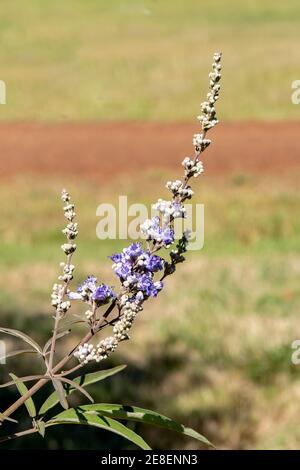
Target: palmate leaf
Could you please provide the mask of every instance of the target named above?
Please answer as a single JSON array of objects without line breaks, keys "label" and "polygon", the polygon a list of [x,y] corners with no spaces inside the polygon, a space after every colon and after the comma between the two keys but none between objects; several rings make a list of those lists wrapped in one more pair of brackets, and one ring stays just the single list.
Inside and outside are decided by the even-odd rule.
[{"label": "palmate leaf", "polygon": [[42,355],[42,350],[41,348],[34,340],[24,333],[17,330],[6,328],[0,328],[0,333],[3,333],[11,335],[19,338],[22,339],[29,344],[38,352]]},{"label": "palmate leaf", "polygon": [[[109,377],[121,371],[126,368],[126,365],[121,365],[116,367],[105,370],[98,371],[93,373],[86,374],[80,377],[75,378],[73,381],[80,385],[82,387],[96,383]],[[53,392],[46,400],[39,411],[39,415],[43,415],[49,410],[58,404],[60,401],[56,392]],[[63,386],[66,396],[67,396],[74,392],[75,388],[71,386]]]},{"label": "palmate leaf", "polygon": [[137,434],[133,431],[129,429],[121,423],[111,418],[107,417],[103,417],[96,414],[84,413],[78,408],[73,408],[59,414],[52,419],[46,423],[46,427],[62,424],[72,424],[87,425],[103,429],[121,436],[132,442],[136,445],[142,449],[147,450],[151,449],[145,441]]},{"label": "palmate leaf", "polygon": [[[28,388],[26,386],[17,376],[12,373],[9,374],[13,380],[18,390],[21,395],[22,396],[28,392]],[[36,409],[33,401],[31,397],[29,397],[24,403],[27,409],[28,413],[31,418],[34,418],[36,415]]]},{"label": "palmate leaf", "polygon": [[117,404],[95,404],[91,405],[86,405],[79,407],[86,415],[95,413],[101,416],[115,418],[113,419],[129,420],[157,426],[180,433],[193,438],[209,446],[213,446],[205,437],[194,430],[176,422],[169,418],[153,411],[133,406],[125,406]]}]

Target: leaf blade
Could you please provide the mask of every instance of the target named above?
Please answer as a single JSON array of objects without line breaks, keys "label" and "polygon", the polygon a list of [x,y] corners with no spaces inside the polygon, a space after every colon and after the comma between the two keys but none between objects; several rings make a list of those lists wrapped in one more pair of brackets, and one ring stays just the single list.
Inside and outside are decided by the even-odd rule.
[{"label": "leaf blade", "polygon": [[[28,388],[26,386],[17,376],[12,373],[9,373],[10,377],[14,380],[16,386],[21,396],[22,396],[28,392]],[[24,403],[27,409],[29,416],[32,418],[36,417],[36,410],[32,397],[29,397]]]},{"label": "leaf blade", "polygon": [[120,365],[109,369],[97,371],[92,373],[86,374],[82,376],[77,377],[73,380],[77,383],[82,386],[85,386],[90,385],[116,374],[124,369],[128,366],[124,365]]},{"label": "leaf blade", "polygon": [[125,406],[117,404],[103,404],[85,405],[80,407],[84,413],[89,412],[95,412],[101,414],[101,416],[112,417],[113,419],[130,420],[147,424],[150,424],[180,433],[193,438],[209,446],[213,445],[202,435],[192,429],[176,422],[170,418],[153,411],[133,406]]},{"label": "leaf blade", "polygon": [[121,423],[111,418],[102,417],[97,415],[87,415],[76,408],[72,408],[57,415],[53,419],[46,423],[46,427],[51,426],[58,424],[71,424],[88,425],[109,431],[119,435],[123,437],[132,442],[139,447],[144,450],[149,450],[151,449],[141,436],[140,436],[133,431],[129,429]]},{"label": "leaf blade", "polygon": [[[88,385],[91,385],[107,378],[116,374],[122,370],[126,369],[126,365],[121,365],[113,368],[108,369],[99,371],[92,373],[86,374],[83,376],[78,377],[74,379],[74,382],[78,383],[80,386],[85,387]],[[39,416],[44,414],[59,403],[59,400],[55,392],[48,397],[41,407],[39,411]],[[72,388],[70,388],[65,392],[67,392],[67,396],[76,391]]]},{"label": "leaf blade", "polygon": [[45,436],[45,423],[42,421],[37,421],[36,424],[37,429],[39,434],[44,438]]},{"label": "leaf blade", "polygon": [[[49,377],[42,375],[33,375],[31,376],[25,376],[17,379],[17,382],[25,382],[42,379],[50,380]],[[13,385],[15,385],[15,381],[13,380],[1,385],[0,384],[0,388],[4,388]]]},{"label": "leaf blade", "polygon": [[3,333],[11,335],[17,337],[21,339],[29,344],[42,355],[42,350],[40,346],[34,340],[24,333],[18,330],[6,328],[0,328],[0,333]]},{"label": "leaf blade", "polygon": [[56,392],[53,392],[58,395],[58,400],[63,408],[67,410],[69,407],[68,402],[65,396],[65,392],[62,383],[58,380],[54,378],[53,377],[52,381],[54,388]]},{"label": "leaf blade", "polygon": [[75,389],[81,392],[87,398],[93,403],[94,403],[94,401],[90,394],[86,391],[85,392],[84,388],[75,382],[64,377],[62,377],[59,379],[63,382],[67,382],[66,383],[71,386]]},{"label": "leaf blade", "polygon": [[35,354],[39,353],[35,350],[24,349],[22,350],[12,351],[0,357],[0,363],[5,359],[7,359],[11,357],[14,357],[18,355],[28,353],[33,353]]}]

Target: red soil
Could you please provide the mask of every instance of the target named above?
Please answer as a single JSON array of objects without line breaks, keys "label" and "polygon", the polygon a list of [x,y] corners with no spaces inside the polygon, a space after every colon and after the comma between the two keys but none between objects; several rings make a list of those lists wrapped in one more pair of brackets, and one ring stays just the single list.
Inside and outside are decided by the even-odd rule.
[{"label": "red soil", "polygon": [[[102,123],[25,124],[1,123],[0,128],[1,155],[0,160],[0,177],[7,177],[22,173],[55,175],[62,176],[66,171],[88,177],[109,176],[116,172],[125,172],[130,173],[155,167],[176,168],[183,158],[192,154],[192,134],[198,131],[197,124]],[[203,158],[206,162],[206,172],[210,175],[246,174],[250,173],[277,174],[283,171],[294,171],[300,168],[300,146],[298,141],[300,122],[291,123],[235,123],[221,124],[209,134],[214,143]]]}]

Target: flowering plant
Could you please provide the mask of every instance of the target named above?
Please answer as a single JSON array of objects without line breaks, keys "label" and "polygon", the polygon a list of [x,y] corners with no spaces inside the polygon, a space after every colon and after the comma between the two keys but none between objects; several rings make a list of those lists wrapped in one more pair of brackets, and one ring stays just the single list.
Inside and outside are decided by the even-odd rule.
[{"label": "flowering plant", "polygon": [[[122,420],[143,422],[179,432],[209,444],[206,438],[195,431],[157,413],[139,408],[107,403],[94,404],[93,399],[86,390],[87,386],[104,379],[122,370],[126,366],[121,366],[88,374],[83,371],[85,364],[92,362],[99,363],[113,353],[121,342],[129,339],[129,333],[136,318],[143,309],[145,302],[152,297],[156,297],[163,288],[165,279],[176,271],[177,264],[183,262],[188,243],[188,233],[184,232],[175,247],[171,248],[168,261],[157,254],[163,248],[168,248],[175,244],[174,219],[185,217],[184,202],[194,196],[190,183],[191,177],[197,177],[203,173],[203,163],[198,159],[211,142],[206,136],[208,131],[218,123],[216,116],[215,105],[219,95],[221,72],[221,54],[215,53],[213,63],[213,71],[209,74],[210,86],[206,101],[201,104],[201,114],[198,118],[203,131],[194,135],[193,142],[195,153],[193,158],[187,157],[183,160],[184,176],[182,180],[170,181],[165,185],[173,197],[168,201],[160,199],[153,207],[159,215],[146,220],[141,225],[140,230],[145,239],[145,246],[141,243],[133,243],[121,252],[112,255],[113,269],[120,282],[120,290],[116,293],[112,287],[98,281],[92,274],[73,292],[70,287],[74,272],[73,255],[77,248],[74,242],[78,234],[75,209],[68,191],[62,190],[63,209],[67,224],[63,231],[67,241],[61,247],[66,257],[65,261],[61,263],[61,273],[58,278],[58,283],[54,284],[51,298],[54,311],[54,325],[51,339],[42,347],[24,333],[7,328],[0,328],[0,332],[14,336],[21,339],[30,345],[30,349],[11,352],[5,357],[14,356],[25,352],[37,354],[42,358],[45,370],[41,375],[33,375],[20,378],[10,372],[11,380],[0,387],[16,386],[21,397],[6,410],[0,413],[1,425],[8,421],[16,422],[11,416],[21,405],[25,405],[32,422],[32,427],[0,438],[0,442],[34,433],[38,433],[44,436],[48,427],[63,424],[83,424],[98,427],[123,436],[143,449],[149,449],[148,444],[136,433],[121,423]],[[66,326],[65,319],[70,316],[71,304],[76,301],[85,303],[86,310],[82,321],[87,329],[85,336],[68,354],[57,362],[56,357],[56,348],[58,340],[71,332]],[[54,391],[37,411],[32,397],[49,381],[53,384]],[[92,404],[69,408],[68,396],[76,391],[84,395]],[[95,344],[91,341],[107,327],[112,327],[112,333]],[[64,410],[58,414],[51,415],[51,410],[59,404]],[[36,382],[28,389],[25,382]],[[77,364],[70,367],[69,362],[76,360]]]}]

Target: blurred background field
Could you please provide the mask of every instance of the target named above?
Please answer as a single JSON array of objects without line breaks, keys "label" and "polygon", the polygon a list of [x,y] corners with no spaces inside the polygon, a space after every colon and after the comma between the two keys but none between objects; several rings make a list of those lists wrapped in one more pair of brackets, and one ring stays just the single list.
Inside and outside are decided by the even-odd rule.
[{"label": "blurred background field", "polygon": [[[213,136],[219,146],[218,161],[229,159],[235,162],[229,171],[210,171],[195,183],[196,201],[205,204],[205,244],[202,251],[188,253],[188,260],[167,283],[164,293],[149,303],[137,322],[130,342],[125,342],[105,365],[129,364],[125,371],[93,388],[97,401],[135,404],[157,410],[195,428],[220,448],[298,448],[300,443],[299,412],[299,368],[291,363],[291,343],[299,337],[300,216],[299,167],[297,163],[298,107],[290,103],[291,81],[298,79],[300,4],[295,1],[214,1],[207,3],[192,1],[74,1],[71,8],[68,2],[29,0],[25,3],[3,0],[0,16],[2,43],[0,50],[1,77],[7,82],[8,104],[0,107],[1,132],[8,134],[0,152],[1,174],[10,166],[10,173],[1,179],[0,258],[0,305],[1,325],[28,331],[41,342],[48,338],[51,325],[50,291],[58,273],[63,220],[59,195],[61,188],[66,185],[76,201],[80,231],[76,256],[76,285],[92,272],[105,282],[116,285],[107,255],[127,245],[125,240],[101,241],[96,238],[96,207],[102,202],[117,203],[119,194],[128,194],[130,202],[144,202],[148,205],[159,197],[167,197],[164,182],[180,174],[183,155],[174,152],[174,164],[167,168],[161,155],[162,164],[151,169],[149,151],[142,148],[135,173],[107,170],[106,159],[113,161],[114,154],[100,154],[94,177],[84,171],[94,150],[88,140],[77,149],[76,137],[79,127],[74,127],[74,158],[70,145],[66,157],[71,170],[47,173],[56,143],[51,133],[47,144],[35,143],[35,155],[28,157],[28,139],[37,139],[36,134],[30,134],[26,142],[25,164],[13,166],[5,151],[14,146],[21,162],[23,142],[13,122],[50,122],[60,123],[100,121],[138,121],[191,122],[207,87],[207,76],[213,51],[221,48],[224,53],[223,93],[219,103],[221,121],[245,121],[244,136],[249,120],[278,121],[278,127],[265,128],[266,141],[275,141],[274,152],[267,155],[270,163],[262,165],[254,154],[261,149],[255,138],[247,140],[236,129],[239,151],[235,147],[235,136],[224,152],[217,133]],[[98,431],[69,427],[58,432],[51,431],[47,440],[36,437],[11,442],[9,448],[129,448],[128,443]],[[197,444],[179,436],[144,427],[138,429],[153,448],[195,448]],[[294,164],[290,168],[286,163],[280,128],[287,128],[294,120]],[[39,371],[39,363],[27,358],[9,361],[16,374],[24,374],[29,364]],[[12,388],[0,394],[1,411],[18,395]],[[0,367],[1,380],[8,378]],[[190,151],[188,133],[186,153]],[[116,131],[112,145],[119,139]],[[8,130],[4,121],[13,123]],[[255,168],[248,166],[252,157]],[[106,138],[99,130],[99,140]],[[44,151],[49,161],[42,158]]]},{"label": "blurred background field", "polygon": [[290,105],[291,82],[297,79],[300,51],[298,46],[299,34],[300,4],[298,0],[243,0],[214,0],[207,2],[192,0],[73,0],[72,2],[28,0],[25,8],[23,0],[2,0],[0,23],[1,45],[0,56],[1,72],[8,85],[9,106],[0,110],[0,120],[71,121],[78,120],[155,120],[174,121],[191,119],[191,110],[199,100],[199,90],[205,89],[207,72],[214,51],[222,49],[224,56],[223,97],[220,117],[227,120],[252,119],[272,120],[298,117],[298,107]]}]

